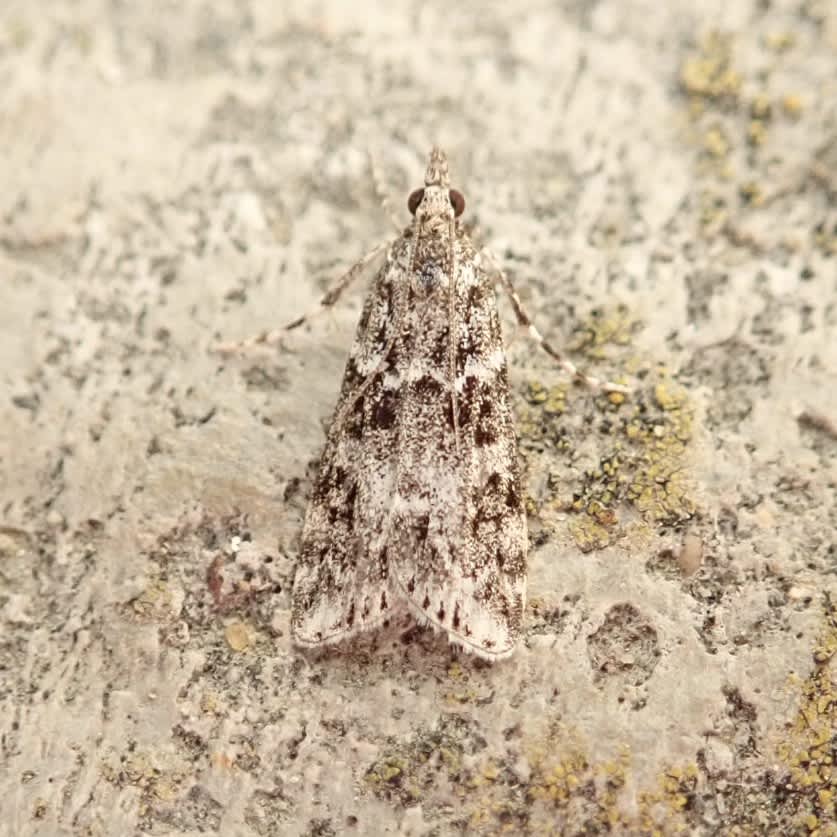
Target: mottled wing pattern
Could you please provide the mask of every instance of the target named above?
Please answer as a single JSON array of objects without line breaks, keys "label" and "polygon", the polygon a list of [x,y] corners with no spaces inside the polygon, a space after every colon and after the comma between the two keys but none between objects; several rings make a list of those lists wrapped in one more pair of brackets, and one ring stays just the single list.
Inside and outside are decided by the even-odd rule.
[{"label": "mottled wing pattern", "polygon": [[303,530],[301,555],[294,586],[292,628],[297,643],[310,646],[332,642],[376,625],[404,607],[420,621],[446,633],[450,641],[488,660],[510,655],[520,635],[525,602],[527,534],[505,360],[492,282],[457,218],[464,210],[464,197],[450,188],[446,156],[438,149],[432,149],[422,189],[412,192],[407,203],[415,221],[392,246],[364,309]]},{"label": "mottled wing pattern", "polygon": [[365,302],[321,462],[321,467],[306,514],[301,541],[301,553],[294,581],[292,613],[292,628],[295,641],[306,647],[337,641],[382,623],[392,612],[393,601],[390,593],[386,541],[387,522],[396,479],[395,458],[397,377],[394,370],[397,347],[393,338],[398,319],[395,312],[398,275],[398,245],[392,246]]},{"label": "mottled wing pattern", "polygon": [[451,641],[484,658],[495,659],[510,655],[520,635],[525,602],[527,534],[514,428],[509,399],[506,365],[493,286],[467,236],[457,228],[455,262],[457,445],[448,368],[450,252],[449,239],[443,235],[420,243],[405,304],[404,353],[399,421],[397,487],[388,550],[392,579],[416,617],[447,633]]}]

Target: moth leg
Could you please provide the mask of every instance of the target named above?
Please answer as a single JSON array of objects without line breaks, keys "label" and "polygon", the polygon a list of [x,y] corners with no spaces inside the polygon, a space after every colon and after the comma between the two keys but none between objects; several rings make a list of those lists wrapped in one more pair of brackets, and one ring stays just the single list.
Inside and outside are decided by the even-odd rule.
[{"label": "moth leg", "polygon": [[604,381],[588,374],[578,368],[569,360],[565,358],[549,343],[542,336],[526,311],[511,281],[505,272],[500,266],[497,258],[489,249],[483,248],[482,253],[490,262],[511,302],[518,323],[527,330],[528,334],[566,373],[595,391],[616,392],[626,394],[631,392],[630,387],[608,381]]},{"label": "moth leg", "polygon": [[388,241],[378,245],[366,254],[345,273],[335,281],[322,297],[315,308],[283,326],[279,328],[265,331],[244,340],[219,343],[212,348],[214,352],[225,355],[246,353],[258,347],[270,347],[278,344],[288,332],[299,327],[335,304],[342,294],[350,285],[377,256],[389,246]]}]

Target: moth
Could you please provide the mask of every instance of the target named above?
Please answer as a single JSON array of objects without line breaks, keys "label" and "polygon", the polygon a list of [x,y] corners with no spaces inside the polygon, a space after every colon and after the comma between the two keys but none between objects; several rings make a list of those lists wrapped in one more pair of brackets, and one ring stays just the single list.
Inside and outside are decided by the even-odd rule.
[{"label": "moth", "polygon": [[451,642],[488,660],[509,656],[521,634],[526,592],[527,527],[505,358],[492,278],[460,222],[465,199],[450,187],[447,160],[442,150],[432,150],[422,188],[411,193],[408,203],[413,222],[389,248],[363,308],[302,531],[301,552],[293,588],[292,633],[299,646],[328,644],[375,627],[405,608],[416,620],[446,633]]},{"label": "moth", "polygon": [[[411,223],[394,241],[376,248],[347,272],[320,303],[328,307],[372,259],[385,250],[386,257],[365,300],[303,526],[300,554],[293,586],[291,625],[294,642],[303,647],[324,646],[375,628],[404,613],[444,634],[450,642],[488,661],[510,656],[521,636],[526,596],[527,525],[504,347],[494,287],[498,279],[508,291],[519,323],[570,373],[594,387],[601,383],[581,373],[544,341],[528,317],[506,275],[494,266],[490,253],[477,250],[460,220],[465,204],[462,194],[451,187],[445,153],[432,149],[422,187],[408,196]],[[270,342],[283,332],[277,330],[249,342]],[[284,329],[302,324],[304,316]]]}]

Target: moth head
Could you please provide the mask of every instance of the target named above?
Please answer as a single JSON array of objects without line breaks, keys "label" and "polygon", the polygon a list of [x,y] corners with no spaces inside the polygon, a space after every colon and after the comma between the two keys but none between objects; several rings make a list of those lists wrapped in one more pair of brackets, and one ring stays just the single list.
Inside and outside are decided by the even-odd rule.
[{"label": "moth head", "polygon": [[464,198],[460,192],[450,188],[447,157],[440,148],[432,148],[424,180],[424,188],[416,190],[408,197],[408,208],[411,214],[420,219],[432,217],[451,217],[451,209],[453,217],[458,217],[463,213],[465,205]]},{"label": "moth head", "polygon": [[[447,192],[447,202],[453,210],[454,217],[460,217],[464,211],[465,205],[464,196],[457,190],[450,188]],[[416,216],[418,210],[425,200],[427,188],[422,188],[414,191],[410,194],[408,201],[408,209],[413,216]],[[427,209],[430,210],[431,201],[427,200]],[[435,192],[439,192],[440,186],[433,187]],[[423,214],[430,214],[430,211]]]}]

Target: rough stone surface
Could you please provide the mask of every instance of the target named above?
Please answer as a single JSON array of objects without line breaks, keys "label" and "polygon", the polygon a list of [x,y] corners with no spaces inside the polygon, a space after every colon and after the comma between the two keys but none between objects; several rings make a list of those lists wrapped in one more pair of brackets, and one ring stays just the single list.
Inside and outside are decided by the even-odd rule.
[{"label": "rough stone surface", "polygon": [[[128,3],[6,3],[0,36],[0,833],[9,835],[676,834],[836,834],[837,616],[837,9],[829,0],[509,3],[389,2]],[[329,282],[391,231],[368,167],[370,151],[400,224],[432,143],[445,146],[477,236],[499,254],[542,330],[595,374],[634,380],[631,398],[598,397],[570,385],[506,320],[521,445],[528,481],[531,540],[526,640],[512,660],[493,667],[453,654],[445,641],[421,629],[391,629],[321,655],[300,655],[288,644],[289,593],[302,514],[358,310],[361,289],[272,352],[226,361],[209,352],[211,344],[279,325],[309,308]]]}]

